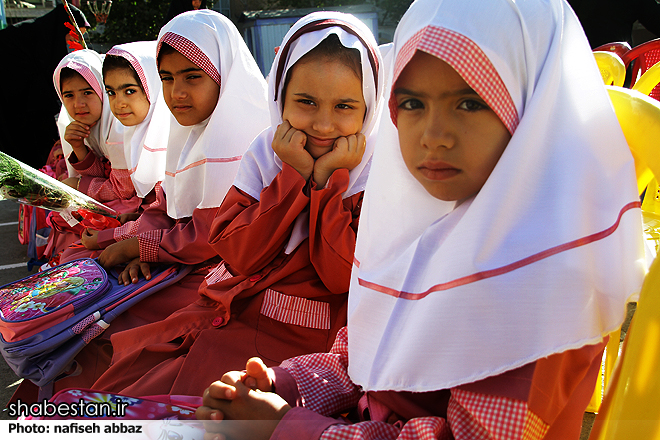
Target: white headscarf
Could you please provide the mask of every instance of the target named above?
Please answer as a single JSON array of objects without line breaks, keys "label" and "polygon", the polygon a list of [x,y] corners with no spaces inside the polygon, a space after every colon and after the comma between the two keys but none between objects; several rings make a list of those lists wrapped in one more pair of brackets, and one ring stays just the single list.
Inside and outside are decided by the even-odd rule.
[{"label": "white headscarf", "polygon": [[[124,157],[123,142],[123,127],[111,112],[107,95],[104,89],[102,73],[103,56],[90,49],[83,49],[70,53],[63,58],[55,69],[53,77],[54,87],[62,101],[60,78],[60,73],[63,68],[68,67],[79,73],[90,85],[102,101],[102,115],[98,122],[91,128],[91,134],[84,142],[96,156],[108,158],[113,168],[120,169],[126,169],[126,161]],[[69,143],[64,140],[64,135],[66,128],[73,120],[63,105],[57,123],[64,155],[68,158],[73,150]],[[77,171],[66,161],[70,177],[77,176]]]},{"label": "white headscarf", "polygon": [[[273,62],[268,78],[268,94],[270,110],[271,126],[257,137],[245,154],[235,181],[234,185],[258,200],[263,189],[269,185],[282,168],[282,163],[271,147],[274,132],[282,122],[282,90],[287,73],[297,61],[332,34],[336,34],[344,47],[357,49],[360,54],[362,73],[362,90],[366,105],[366,114],[361,132],[366,136],[366,147],[361,163],[349,172],[350,182],[344,198],[349,197],[364,190],[366,183],[371,158],[374,148],[378,122],[383,105],[384,76],[381,57],[374,37],[368,27],[353,15],[338,12],[320,11],[309,14],[297,21],[286,34]],[[285,252],[290,253],[308,236],[308,213],[299,215]]]},{"label": "white headscarf", "polygon": [[170,217],[177,219],[191,216],[194,208],[209,208],[219,206],[233,182],[242,156],[256,135],[268,126],[268,113],[266,101],[266,83],[257,65],[234,24],[224,16],[212,10],[196,10],[180,14],[169,22],[161,29],[158,39],[158,51],[162,43],[167,43],[202,69],[220,85],[220,95],[215,109],[208,119],[194,126],[182,126],[171,116],[164,188],[167,198],[167,210]]},{"label": "white headscarf", "polygon": [[106,55],[113,55],[125,58],[137,72],[142,87],[150,104],[148,114],[142,122],[134,126],[125,127],[123,133],[123,142],[127,168],[131,172],[131,176],[134,186],[139,197],[144,197],[152,190],[156,183],[164,179],[167,142],[170,120],[170,112],[162,96],[160,79],[156,62],[156,41],[140,41],[115,46],[108,51]]},{"label": "white headscarf", "polygon": [[641,220],[633,161],[580,24],[564,0],[418,0],[401,19],[394,40],[394,80],[418,48],[449,63],[496,113],[513,134],[496,167],[478,194],[460,205],[431,197],[406,169],[392,123],[382,123],[361,213],[349,299],[349,373],[353,381],[368,390],[403,390],[419,392],[449,388],[499,374],[553,354],[595,343],[622,324],[627,298],[639,288],[644,272]]}]

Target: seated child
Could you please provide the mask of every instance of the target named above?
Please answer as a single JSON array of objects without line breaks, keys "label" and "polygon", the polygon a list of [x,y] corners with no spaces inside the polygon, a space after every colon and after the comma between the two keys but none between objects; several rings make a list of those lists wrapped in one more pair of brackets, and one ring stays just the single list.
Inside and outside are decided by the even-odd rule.
[{"label": "seated child", "polygon": [[[63,153],[67,160],[68,176],[63,182],[90,196],[120,213],[136,211],[142,201],[136,195],[126,164],[122,142],[122,133],[123,127],[112,115],[106,95],[103,90],[102,71],[103,57],[92,50],[86,49],[73,52],[63,58],[55,70],[53,77],[54,84],[63,104],[58,121]],[[62,251],[79,239],[83,228],[81,224],[69,223],[58,213],[53,213],[48,217],[53,229],[48,239],[48,248],[45,254],[57,261]]]},{"label": "seated child", "polygon": [[139,197],[144,198],[151,193],[156,183],[163,180],[165,173],[165,155],[169,130],[170,114],[161,94],[161,85],[156,62],[156,41],[139,41],[115,46],[106,53],[103,65],[103,75],[105,88],[112,113],[124,127],[123,132],[124,155],[133,185]]},{"label": "seated child", "polygon": [[[112,114],[103,88],[102,71],[103,57],[92,50],[87,49],[74,52],[64,57],[54,72],[53,80],[63,104],[58,123],[61,130],[62,147],[69,162],[69,177],[64,182],[101,202],[106,202],[118,199],[130,199],[136,194],[126,164],[122,142],[122,127]],[[108,176],[106,170],[108,165],[111,169]]]},{"label": "seated child", "polygon": [[[98,260],[108,268],[135,258],[119,276],[128,285],[140,270],[149,278],[149,263],[177,264],[198,265],[195,270],[176,283],[143,300],[115,319],[96,345],[87,347],[75,358],[83,367],[83,375],[56,381],[56,390],[68,387],[89,387],[108,366],[112,352],[108,339],[125,330],[163,320],[172,313],[192,303],[199,298],[198,289],[209,269],[217,264],[217,253],[208,243],[209,229],[225,194],[231,186],[241,157],[252,139],[267,126],[266,82],[232,21],[214,11],[204,10],[180,14],[160,31],[156,52],[164,99],[172,114],[166,160],[166,176],[162,186],[156,185],[156,201],[144,211],[139,220],[133,224],[134,230],[124,232],[132,237],[107,247]],[[126,256],[122,251],[122,245],[136,242],[140,254]]]},{"label": "seated child", "polygon": [[[154,185],[163,180],[165,172],[165,158],[170,119],[170,112],[161,96],[161,84],[156,63],[156,41],[142,41],[115,46],[107,52],[103,62],[103,76],[110,109],[123,128],[123,144],[126,166],[137,195],[142,201],[136,212],[122,214],[119,219],[124,222],[138,217],[155,199]],[[65,262],[73,259],[99,255],[96,251],[99,247],[96,243],[98,230],[88,228],[83,231],[81,236],[83,247],[69,247],[62,254],[60,262]],[[108,240],[112,238],[117,229],[106,229],[100,234]]]},{"label": "seated child", "polygon": [[244,156],[234,184],[217,213],[209,235],[209,243],[223,261],[200,287],[201,299],[163,321],[113,335],[114,363],[93,388],[118,391],[131,395],[197,394],[226,367],[240,368],[247,357],[261,355],[273,366],[289,356],[329,349],[337,331],[346,323],[346,302],[362,195],[372,151],[375,126],[380,107],[384,80],[377,45],[369,29],[354,16],[321,11],[300,19],[287,33],[269,74],[269,96],[272,126],[255,139]]},{"label": "seated child", "polygon": [[[403,17],[395,32],[389,115],[399,134],[383,119],[367,187],[356,247],[349,299],[347,328],[339,333],[331,352],[297,357],[269,370],[257,359],[248,362],[247,372],[230,372],[207,390],[197,416],[203,419],[269,420],[265,423],[221,423],[206,426],[230,438],[423,439],[579,439],[583,414],[594,388],[607,335],[623,323],[627,298],[639,289],[644,271],[639,203],[633,161],[578,20],[563,0],[512,2],[501,0],[417,0]],[[338,415],[350,411],[351,421]]]},{"label": "seated child", "polygon": [[208,233],[216,212],[233,181],[242,155],[253,138],[267,126],[266,84],[235,26],[219,13],[209,10],[187,12],[176,17],[162,29],[158,39],[157,58],[164,100],[170,111],[170,129],[166,151],[165,178],[161,185],[156,185],[156,201],[142,214],[137,222],[128,223],[114,231],[104,231],[97,236],[96,245],[104,250],[98,260],[107,268],[133,261],[122,274],[122,280],[129,283],[143,270],[148,273],[146,262],[196,264],[218,256],[208,243]]}]

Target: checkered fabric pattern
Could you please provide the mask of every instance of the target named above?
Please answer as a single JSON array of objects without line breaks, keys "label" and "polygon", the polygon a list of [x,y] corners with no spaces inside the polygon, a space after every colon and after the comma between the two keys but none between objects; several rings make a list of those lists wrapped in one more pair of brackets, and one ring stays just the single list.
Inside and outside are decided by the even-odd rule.
[{"label": "checkered fabric pattern", "polygon": [[[393,80],[396,81],[399,75],[413,56],[416,50],[422,50],[443,60],[459,73],[469,86],[481,96],[502,121],[510,133],[514,132],[519,122],[518,112],[504,83],[485,53],[472,41],[466,37],[450,30],[433,26],[427,26],[419,31],[405,43],[398,55],[396,60]],[[392,120],[396,126],[397,116],[397,110],[396,101],[392,93],[389,102],[390,112]]]},{"label": "checkered fabric pattern", "polygon": [[[98,96],[103,102],[103,97],[104,89],[98,81],[91,70],[87,66],[80,64],[75,61],[71,60],[64,66],[61,68],[67,67],[72,69],[79,73],[88,83],[93,89]],[[59,89],[57,94],[60,94],[61,99],[61,93]],[[61,89],[61,83],[60,86]]]},{"label": "checkered fabric pattern", "polygon": [[[456,439],[473,439],[472,432],[481,432],[476,425],[483,427],[488,436],[484,437],[499,440],[521,439],[528,411],[526,402],[497,396],[475,393],[458,389],[452,389],[452,399],[456,401],[458,407],[454,412],[454,417],[448,417]],[[456,427],[453,425],[456,419]],[[457,432],[458,427],[461,434]]]},{"label": "checkered fabric pattern", "polygon": [[94,178],[88,187],[87,194],[99,201],[106,201],[118,199],[128,199],[135,195],[135,190],[130,175],[130,171],[126,169],[112,169],[108,179]]},{"label": "checkered fabric pattern", "polygon": [[140,261],[145,262],[159,262],[158,253],[162,235],[162,230],[152,230],[144,232],[137,236],[139,247]]},{"label": "checkered fabric pattern", "polygon": [[[139,217],[137,220],[128,222],[121,226],[114,229],[113,234],[113,238],[117,241],[121,241],[126,239],[131,238],[136,236],[138,232],[142,217]],[[156,198],[146,209],[156,208],[160,206],[160,202],[163,192],[160,182],[155,185],[154,190],[156,194]]]},{"label": "checkered fabric pattern", "polygon": [[147,99],[150,103],[152,102],[148,88],[148,84],[146,80],[146,76],[139,62],[136,57],[132,54],[122,49],[117,48],[113,48],[107,52],[106,55],[113,55],[118,56],[124,58],[129,62],[136,72],[140,80],[143,89],[146,95]]},{"label": "checkered fabric pattern", "polygon": [[106,165],[107,160],[104,158],[100,158],[90,151],[91,152],[87,153],[92,155],[94,159],[90,166],[86,168],[81,168],[80,165],[81,162],[72,163],[77,171],[83,176],[96,177],[100,177],[107,178],[108,176],[106,173]]},{"label": "checkered fabric pattern", "polygon": [[283,361],[280,367],[290,373],[297,383],[300,396],[305,407],[322,415],[329,416],[340,413],[356,406],[358,401],[362,395],[362,390],[352,382],[347,372],[348,362],[348,350],[347,331],[345,327],[338,332],[332,348],[329,353],[317,353],[301,356]]},{"label": "checkered fabric pattern", "polygon": [[115,241],[121,241],[136,236],[139,227],[140,221],[140,217],[136,220],[127,222],[113,230],[113,237]]},{"label": "checkered fabric pattern", "polygon": [[544,422],[539,416],[527,409],[526,419],[524,428],[523,433],[523,440],[533,440],[540,439],[544,438],[550,426]]},{"label": "checkered fabric pattern", "polygon": [[349,425],[333,425],[326,429],[321,435],[320,440],[349,440],[372,439],[396,439],[399,433],[399,429],[393,425],[382,422],[376,422],[370,421]]},{"label": "checkered fabric pattern", "polygon": [[284,294],[271,289],[266,289],[264,298],[260,312],[263,315],[280,322],[310,328],[328,330],[330,329],[330,310],[328,302],[314,301],[304,298]]},{"label": "checkered fabric pattern", "polygon": [[[452,388],[448,411],[447,420],[437,417],[423,417],[410,420],[403,424],[399,422],[393,425],[382,422],[369,421],[346,425],[333,425],[324,431],[320,439],[327,440],[425,440],[430,439],[445,440],[534,440],[543,438],[549,427],[537,416],[528,410],[526,402],[508,398],[470,392]],[[347,330],[344,326],[338,333],[330,353],[318,353],[301,356],[284,361],[280,367],[290,373],[296,382],[303,406],[321,415],[332,416],[354,407],[364,392],[348,377],[348,349]]]},{"label": "checkered fabric pattern", "polygon": [[172,47],[199,67],[206,73],[221,87],[221,79],[217,68],[203,52],[192,42],[186,38],[177,34],[171,32],[167,32],[162,37],[158,43],[157,54],[160,52],[161,45],[165,43]]}]

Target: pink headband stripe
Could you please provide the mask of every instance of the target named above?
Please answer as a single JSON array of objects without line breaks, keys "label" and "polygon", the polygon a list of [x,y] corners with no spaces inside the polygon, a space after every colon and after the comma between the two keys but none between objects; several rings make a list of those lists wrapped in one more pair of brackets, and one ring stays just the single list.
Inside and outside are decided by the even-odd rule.
[{"label": "pink headband stripe", "polygon": [[114,48],[107,52],[107,55],[112,55],[121,57],[126,59],[131,65],[135,70],[140,80],[143,89],[149,102],[152,102],[149,91],[148,84],[146,80],[146,76],[142,67],[137,58],[132,54],[122,49]]},{"label": "pink headband stripe", "polygon": [[208,163],[223,163],[239,161],[242,159],[242,156],[233,156],[235,157],[221,158],[209,158],[200,160],[189,165],[181,169],[174,172],[166,171],[165,174],[171,177],[175,177],[178,174],[198,166]]},{"label": "pink headband stripe", "polygon": [[220,75],[216,67],[205,54],[201,51],[199,47],[186,38],[177,34],[170,32],[166,32],[161,38],[158,43],[157,50],[157,57],[160,52],[162,44],[165,43],[171,46],[192,62],[198,66],[206,73],[221,87],[221,80]]},{"label": "pink headband stripe", "polygon": [[[393,81],[395,83],[398,77],[413,56],[416,50],[424,51],[443,60],[459,73],[469,86],[482,97],[498,116],[512,135],[519,122],[518,112],[504,83],[496,70],[484,52],[469,38],[450,30],[433,26],[427,26],[419,31],[404,44],[396,59]],[[397,108],[395,99],[392,93],[389,103],[391,118],[395,125],[397,120]]]}]

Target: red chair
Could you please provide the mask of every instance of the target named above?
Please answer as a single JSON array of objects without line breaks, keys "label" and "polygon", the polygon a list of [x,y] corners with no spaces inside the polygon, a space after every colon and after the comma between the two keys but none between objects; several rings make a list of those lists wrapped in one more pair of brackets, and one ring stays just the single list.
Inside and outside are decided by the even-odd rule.
[{"label": "red chair", "polygon": [[[621,57],[626,67],[630,66],[632,62],[632,77],[630,86],[632,87],[642,74],[646,72],[651,67],[660,61],[660,38],[658,38],[639,45],[624,53]],[[660,100],[660,87],[656,86],[649,95],[650,96],[655,99]]]},{"label": "red chair", "polygon": [[613,52],[620,57],[623,57],[624,54],[631,50],[631,46],[626,42],[612,42],[614,43],[609,43],[598,47],[593,49],[594,52],[598,51]]}]

